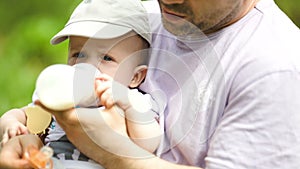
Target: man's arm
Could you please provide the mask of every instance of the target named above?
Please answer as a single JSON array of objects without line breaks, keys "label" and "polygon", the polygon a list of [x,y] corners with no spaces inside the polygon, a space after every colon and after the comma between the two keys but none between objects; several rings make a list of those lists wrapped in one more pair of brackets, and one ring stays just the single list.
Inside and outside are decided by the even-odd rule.
[{"label": "man's arm", "polygon": [[31,168],[29,163],[27,160],[23,159],[23,155],[25,151],[28,146],[33,146],[37,148],[38,149],[43,146],[43,145],[39,137],[35,135],[27,134],[29,135],[23,135],[17,136],[11,139],[1,148],[0,149],[0,169],[14,169],[27,168]]},{"label": "man's arm", "polygon": [[[53,113],[57,121],[66,133],[70,141],[83,153],[108,169],[128,168],[135,169],[154,169],[152,168],[161,169],[173,169],[196,168],[186,166],[176,165],[161,159],[152,154],[133,143],[127,134],[126,129],[125,121],[122,110],[115,106],[110,109],[105,110],[95,109],[84,109],[82,108],[74,109],[64,112],[55,112]],[[118,123],[114,123],[117,119]]]}]

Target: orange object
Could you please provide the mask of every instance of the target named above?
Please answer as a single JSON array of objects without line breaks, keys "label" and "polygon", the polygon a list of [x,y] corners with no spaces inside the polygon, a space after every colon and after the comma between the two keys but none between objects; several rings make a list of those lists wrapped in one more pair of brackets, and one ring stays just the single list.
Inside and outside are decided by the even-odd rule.
[{"label": "orange object", "polygon": [[52,169],[53,167],[53,163],[51,158],[53,154],[53,150],[49,147],[45,146],[40,149],[40,150],[33,146],[28,146],[30,147],[27,147],[26,151],[24,154],[24,158],[28,160],[32,166],[33,167],[36,169]]}]

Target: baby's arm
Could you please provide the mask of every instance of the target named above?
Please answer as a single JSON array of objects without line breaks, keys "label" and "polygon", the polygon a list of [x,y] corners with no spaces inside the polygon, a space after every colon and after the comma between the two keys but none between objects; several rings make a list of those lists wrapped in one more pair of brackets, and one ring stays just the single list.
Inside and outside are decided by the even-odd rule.
[{"label": "baby's arm", "polygon": [[128,134],[133,141],[138,145],[150,152],[154,152],[157,148],[159,144],[161,136],[161,130],[158,121],[157,122],[158,117],[157,112],[154,111],[153,107],[153,103],[152,99],[150,95],[145,95],[141,93],[135,89],[129,89],[125,86],[117,82],[113,81],[110,77],[101,75],[101,77],[96,79],[95,87],[97,95],[99,98],[101,105],[107,108],[111,108],[115,104],[119,106],[125,113],[126,123]]},{"label": "baby's arm", "polygon": [[2,115],[0,119],[0,135],[1,143],[2,145],[6,143],[9,139],[15,136],[24,134],[28,134],[29,132],[26,126],[25,127],[26,121],[26,117],[25,113],[23,109],[11,109]]},{"label": "baby's arm", "polygon": [[155,110],[155,103],[152,99],[150,95],[147,94],[145,95],[141,93],[136,90],[130,90],[128,93],[130,105],[125,111],[126,123],[129,135],[132,140],[137,144],[150,152],[154,152],[157,148],[160,142],[161,138],[161,130],[160,126],[158,122],[158,113],[156,108]]}]

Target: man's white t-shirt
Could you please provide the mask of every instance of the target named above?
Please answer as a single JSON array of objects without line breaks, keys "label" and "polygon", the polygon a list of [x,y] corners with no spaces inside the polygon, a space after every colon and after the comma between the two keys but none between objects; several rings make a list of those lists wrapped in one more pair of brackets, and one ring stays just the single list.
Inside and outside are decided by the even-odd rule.
[{"label": "man's white t-shirt", "polygon": [[153,32],[153,48],[147,78],[140,88],[147,93],[159,93],[166,96],[168,103],[160,123],[164,125],[164,138],[157,152],[157,156],[174,163],[202,167],[208,169],[246,169],[296,168],[300,167],[300,35],[300,31],[276,5],[272,0],[260,0],[253,10],[240,20],[232,25],[220,31],[207,36],[203,35],[196,38],[178,38],[166,31],[160,23],[160,14],[156,13],[153,5],[156,1],[145,2],[145,7],[151,10],[150,16]]}]

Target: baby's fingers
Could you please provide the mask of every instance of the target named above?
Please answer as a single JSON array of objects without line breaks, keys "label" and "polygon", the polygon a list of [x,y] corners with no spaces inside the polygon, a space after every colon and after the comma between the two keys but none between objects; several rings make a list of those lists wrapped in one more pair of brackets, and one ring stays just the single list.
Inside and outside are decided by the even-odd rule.
[{"label": "baby's fingers", "polygon": [[111,81],[114,79],[112,77],[106,74],[103,73],[101,74],[97,77],[96,76],[96,80],[105,81]]},{"label": "baby's fingers", "polygon": [[1,146],[2,147],[8,142],[9,138],[8,134],[9,133],[5,132],[2,137]]},{"label": "baby's fingers", "polygon": [[28,134],[29,132],[26,126],[21,125],[21,126],[16,127],[18,128],[8,128],[6,132],[4,133],[7,133],[8,137],[8,139],[9,139],[18,135]]},{"label": "baby's fingers", "polygon": [[17,135],[18,135],[18,130],[13,128],[9,128],[11,129],[8,129],[8,137],[11,138]]},{"label": "baby's fingers", "polygon": [[18,131],[20,132],[16,134],[19,135],[29,134],[29,131],[27,127],[25,126],[20,126]]},{"label": "baby's fingers", "polygon": [[3,146],[6,142],[13,137],[20,135],[29,134],[28,128],[26,126],[22,125],[21,125],[16,128],[12,127],[7,129],[6,130],[2,137],[1,146]]},{"label": "baby's fingers", "polygon": [[6,129],[5,133],[3,135],[1,143],[2,147],[5,143],[7,143],[9,139],[17,135],[17,131],[18,133],[17,129],[11,128],[7,128],[9,129]]},{"label": "baby's fingers", "polygon": [[111,82],[104,82],[100,80],[96,80],[95,83],[95,90],[98,97],[100,98],[103,93],[110,88],[111,88],[111,84],[112,86]]},{"label": "baby's fingers", "polygon": [[107,109],[111,108],[115,103],[111,93],[111,90],[107,90],[104,92],[103,93],[100,98],[101,105],[105,106]]}]

